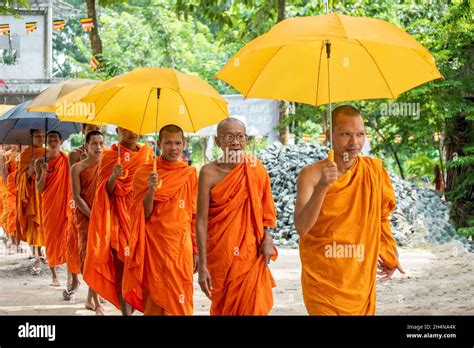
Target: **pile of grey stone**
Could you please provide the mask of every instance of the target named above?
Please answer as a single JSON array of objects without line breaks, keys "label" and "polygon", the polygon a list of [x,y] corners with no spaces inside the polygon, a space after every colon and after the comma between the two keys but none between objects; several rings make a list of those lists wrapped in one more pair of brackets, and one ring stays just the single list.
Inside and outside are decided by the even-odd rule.
[{"label": "pile of grey stone", "polygon": [[[420,187],[404,180],[390,172],[390,176],[396,194],[397,206],[390,219],[394,237],[399,245],[422,246],[430,243],[441,244],[454,240],[458,240],[468,249],[472,248],[471,242],[465,238],[458,235],[449,217],[449,208],[445,201],[440,198],[435,191]],[[269,174],[277,212],[277,227],[271,230],[276,245],[293,248],[298,246],[299,236],[294,225],[294,213],[296,193],[296,181],[299,173],[303,167],[314,162],[327,158],[328,148],[317,144],[300,144],[296,145],[281,146],[273,145],[257,153],[257,155],[265,166]]]}]

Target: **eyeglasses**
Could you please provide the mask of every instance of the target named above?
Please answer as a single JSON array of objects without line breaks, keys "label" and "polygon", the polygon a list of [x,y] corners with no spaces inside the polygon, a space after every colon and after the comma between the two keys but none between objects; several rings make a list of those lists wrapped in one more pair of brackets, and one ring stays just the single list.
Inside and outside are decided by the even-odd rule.
[{"label": "eyeglasses", "polygon": [[221,137],[227,142],[231,142],[235,139],[239,142],[241,143],[245,141],[247,139],[247,135],[243,134],[235,135],[225,134],[227,135],[218,135]]}]

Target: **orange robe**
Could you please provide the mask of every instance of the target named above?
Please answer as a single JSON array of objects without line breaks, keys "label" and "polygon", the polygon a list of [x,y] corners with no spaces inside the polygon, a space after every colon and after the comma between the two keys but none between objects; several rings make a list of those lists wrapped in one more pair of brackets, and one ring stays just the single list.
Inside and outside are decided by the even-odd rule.
[{"label": "orange robe", "polygon": [[70,176],[69,171],[68,159],[65,153],[61,152],[54,158],[48,162],[49,170],[53,171],[46,174],[46,187],[42,194],[42,218],[46,249],[46,254],[49,267],[54,267],[66,262],[66,252],[67,218],[69,207]]},{"label": "orange robe", "polygon": [[380,160],[358,156],[351,169],[352,175],[349,183],[344,187],[331,186],[327,192],[318,218],[313,228],[301,238],[299,247],[302,266],[302,290],[307,311],[311,315],[371,315],[375,314],[376,296],[376,278],[377,264],[379,256],[390,267],[394,267],[399,263],[395,251],[396,245],[390,229],[389,216],[396,206],[394,191],[389,177]]},{"label": "orange robe", "polygon": [[[77,232],[79,262],[81,273],[84,271],[84,263],[86,255],[86,250],[88,237],[89,217],[82,213],[80,209],[76,208],[74,212],[74,221]],[[92,207],[96,191],[96,184],[99,165],[97,164],[92,164],[81,171],[80,175],[81,191],[80,195],[90,208]]]},{"label": "orange robe", "polygon": [[106,185],[113,171],[113,166],[117,163],[118,151],[117,145],[114,144],[110,151],[104,152],[99,167],[97,181],[97,190],[92,209],[89,227],[86,258],[84,268],[84,278],[91,288],[104,298],[120,309],[118,294],[122,288],[122,274],[126,251],[128,254],[128,243],[130,231],[130,211],[133,193],[132,188],[134,173],[139,167],[146,163],[150,152],[147,146],[142,147],[138,145],[139,151],[133,152],[122,146],[120,147],[121,163],[127,176],[117,180],[113,194],[109,197],[106,189]]},{"label": "orange robe", "polygon": [[265,263],[263,255],[257,255],[264,235],[264,227],[274,227],[276,223],[276,215],[269,177],[262,163],[256,158],[252,161],[246,161],[240,164],[222,179],[216,186],[211,189],[208,219],[207,262],[213,286],[210,315],[267,315],[273,306],[272,288],[276,285],[269,269]]},{"label": "orange robe", "polygon": [[44,155],[44,147],[27,147],[20,153],[20,160],[17,169],[16,181],[17,193],[17,226],[16,231],[18,240],[26,241],[30,246],[44,246],[44,236],[42,228],[41,196],[36,187],[36,177],[34,171],[29,179],[27,176],[27,171],[34,160]]},{"label": "orange robe", "polygon": [[11,236],[16,236],[16,221],[17,217],[16,210],[16,194],[17,192],[15,182],[16,171],[17,163],[15,162],[16,152],[11,154],[8,163],[9,165],[7,183],[7,197],[8,213],[7,217],[6,226],[7,233]]},{"label": "orange robe", "polygon": [[[153,200],[153,210],[151,216],[145,219],[143,200],[149,189],[147,179],[153,168],[153,164],[148,164],[140,168],[135,174],[133,187],[134,193],[131,214],[131,221],[132,231],[130,241],[130,256],[127,260],[124,272],[123,287],[124,299],[137,309],[152,316],[157,305],[170,315],[193,315],[193,254],[198,252],[193,247],[195,225],[197,190],[197,177],[195,168],[189,166],[183,162],[170,162],[158,156],[157,161],[157,173],[163,184],[155,192]],[[133,294],[140,294],[143,290],[143,296],[139,298]]]}]

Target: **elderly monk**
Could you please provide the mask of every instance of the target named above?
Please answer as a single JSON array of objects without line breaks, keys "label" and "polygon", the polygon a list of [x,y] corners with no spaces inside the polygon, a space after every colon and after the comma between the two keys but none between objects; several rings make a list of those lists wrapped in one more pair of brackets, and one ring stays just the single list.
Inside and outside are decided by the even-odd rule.
[{"label": "elderly monk", "polygon": [[42,196],[42,216],[43,228],[46,250],[46,258],[52,274],[52,281],[51,286],[60,286],[55,267],[66,262],[66,239],[67,229],[68,195],[70,188],[69,169],[67,155],[59,149],[62,143],[62,138],[60,133],[56,131],[49,131],[46,139],[49,152],[47,156],[38,158],[35,163],[35,168],[37,184],[37,188]]},{"label": "elderly monk", "polygon": [[[197,249],[194,242],[197,190],[197,180],[196,169],[179,160],[186,145],[182,129],[175,125],[167,125],[160,130],[158,146],[162,155],[156,159],[156,174],[153,169],[153,164],[146,164],[135,172],[133,189],[134,193],[131,214],[131,225],[130,256],[127,260],[124,273],[123,292],[125,300],[146,315],[193,315],[193,274],[197,269]],[[133,296],[142,292],[142,296]]]},{"label": "elderly monk", "polygon": [[45,134],[43,130],[37,129],[31,129],[30,134],[32,141],[32,146],[26,148],[21,152],[17,170],[16,178],[17,196],[16,202],[17,210],[17,223],[16,234],[18,239],[25,241],[33,248],[35,258],[35,262],[31,270],[32,275],[39,275],[41,271],[40,249],[44,244],[44,236],[42,228],[41,196],[36,187],[36,177],[34,167],[34,161],[38,158],[44,155],[44,148]]},{"label": "elderly monk", "polygon": [[[79,288],[80,284],[78,274],[82,273],[81,268],[80,253],[78,243],[78,232],[75,225],[74,218],[76,207],[72,192],[73,191],[69,191],[68,219],[67,236],[66,241],[67,245],[66,252],[66,260],[68,272],[68,278],[67,287],[63,294],[64,300],[71,300]],[[87,158],[86,148],[87,144],[82,144],[81,146],[71,151],[68,157],[68,162],[70,169],[76,163]],[[85,138],[90,131],[99,131],[100,127],[95,125],[83,123],[82,126],[82,134]],[[95,308],[92,302],[92,292],[89,290],[86,302],[86,308],[91,309],[95,309]]]},{"label": "elderly monk", "polygon": [[4,228],[8,235],[8,240],[11,248],[11,252],[19,252],[19,241],[16,237],[16,190],[15,181],[17,161],[19,157],[16,145],[10,145],[5,147],[4,159],[2,169],[2,176],[6,187],[4,203],[4,209],[7,208],[6,222]]},{"label": "elderly monk", "polygon": [[340,106],[333,111],[333,140],[334,162],[326,159],[304,167],[298,176],[295,215],[295,225],[300,236],[300,254],[302,265],[302,290],[307,311],[311,315],[371,315],[375,314],[376,294],[376,273],[383,275],[382,281],[389,279],[396,269],[404,273],[399,263],[396,245],[390,229],[389,216],[395,207],[395,196],[389,177],[380,160],[358,156],[365,143],[365,131],[363,119],[358,111],[350,106]]},{"label": "elderly monk", "polygon": [[272,238],[267,229],[276,225],[276,213],[272,196],[269,177],[264,167],[256,157],[245,155],[244,150],[247,143],[246,129],[243,123],[233,118],[228,118],[218,124],[216,144],[225,152],[221,158],[206,165],[200,170],[199,183],[197,219],[196,225],[199,255],[199,283],[202,290],[211,301],[210,315],[267,315],[273,306],[272,288],[275,283],[268,266],[269,260],[276,255],[276,250],[273,246]]},{"label": "elderly monk", "polygon": [[[78,233],[78,252],[80,272],[83,272],[84,263],[86,252],[88,234],[89,220],[96,191],[96,186],[99,164],[102,154],[104,146],[104,135],[99,131],[93,130],[87,133],[84,146],[87,152],[87,156],[83,160],[72,165],[71,170],[72,193],[75,204],[74,217],[75,228]],[[85,305],[87,309],[91,309],[95,310],[97,315],[104,315],[103,308],[96,292],[89,287],[87,300]]]},{"label": "elderly monk", "polygon": [[147,163],[150,150],[146,145],[142,147],[137,144],[138,134],[120,127],[116,129],[119,136],[119,145],[113,145],[110,151],[104,152],[99,165],[97,181],[97,190],[90,218],[86,257],[83,276],[88,285],[104,298],[121,310],[123,315],[131,315],[131,307],[122,299],[122,283],[125,254],[129,254],[130,214],[133,193],[132,188],[133,176],[138,168]]}]

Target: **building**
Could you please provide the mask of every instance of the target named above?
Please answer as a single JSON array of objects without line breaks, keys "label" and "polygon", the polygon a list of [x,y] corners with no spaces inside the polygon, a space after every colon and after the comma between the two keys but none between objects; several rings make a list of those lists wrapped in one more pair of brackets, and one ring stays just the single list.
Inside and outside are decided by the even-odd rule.
[{"label": "building", "polygon": [[[61,80],[52,78],[52,39],[53,5],[52,0],[29,0],[30,9],[20,9],[19,13],[21,17],[17,18],[11,15],[0,15],[0,24],[8,24],[10,29],[9,35],[0,35],[0,104],[18,104],[24,101],[32,99],[49,86]],[[24,25],[28,22],[36,23],[36,29],[28,34]]]}]

